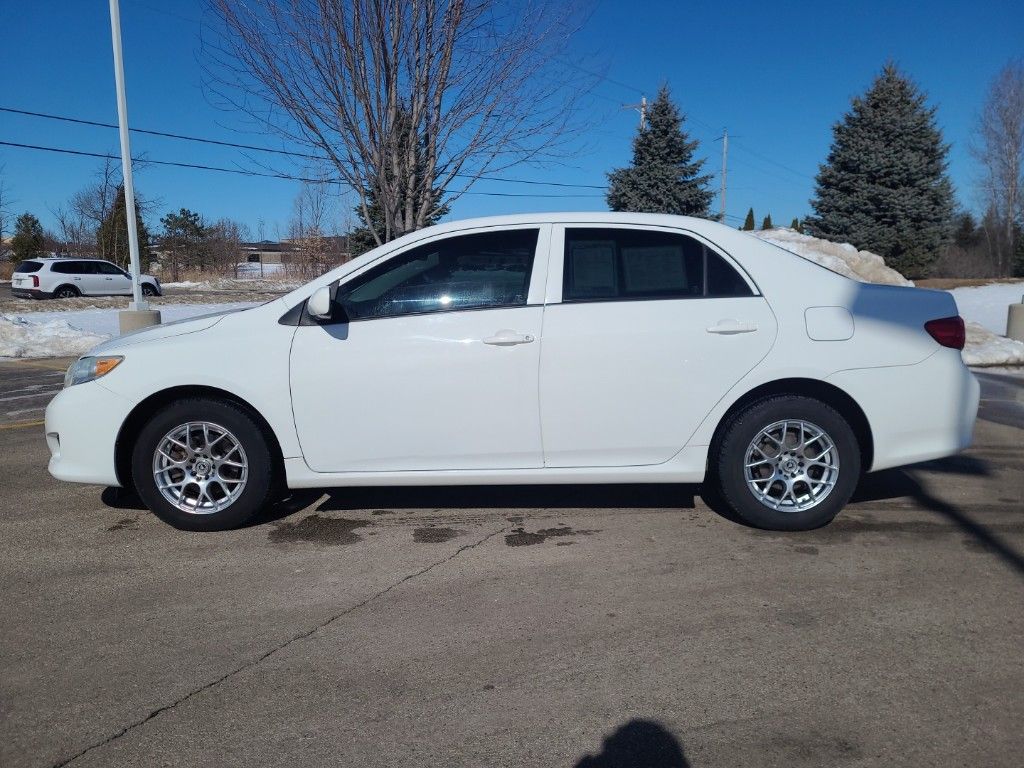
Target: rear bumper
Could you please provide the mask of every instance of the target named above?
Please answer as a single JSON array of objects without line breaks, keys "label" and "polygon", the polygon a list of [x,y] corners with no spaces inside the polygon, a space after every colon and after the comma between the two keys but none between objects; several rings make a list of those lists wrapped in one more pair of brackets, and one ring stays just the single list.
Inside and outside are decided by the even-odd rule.
[{"label": "rear bumper", "polygon": [[846,392],[858,402],[868,420],[874,444],[873,460],[869,472],[954,455],[971,444],[980,395],[980,384],[964,364],[957,350],[941,349],[927,359],[915,365],[841,371],[829,377],[828,381]]},{"label": "rear bumper", "polygon": [[109,391],[96,382],[74,385],[61,391],[47,406],[45,414],[45,434],[51,457],[47,466],[50,474],[59,480],[115,486],[119,485],[115,463],[115,445],[119,429],[131,407],[126,399]]},{"label": "rear bumper", "polygon": [[13,288],[12,286],[11,292],[13,296],[20,298],[47,298],[51,295],[47,292],[37,289]]}]

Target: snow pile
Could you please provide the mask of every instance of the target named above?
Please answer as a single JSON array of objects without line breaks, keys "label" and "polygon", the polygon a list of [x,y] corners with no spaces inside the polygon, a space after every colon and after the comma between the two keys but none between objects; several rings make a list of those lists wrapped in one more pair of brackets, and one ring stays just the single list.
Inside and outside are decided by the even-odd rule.
[{"label": "snow pile", "polygon": [[269,276],[265,279],[261,279],[258,272],[249,277],[224,277],[195,281],[161,282],[162,288],[185,289],[196,292],[213,292],[262,291],[282,293],[304,285],[307,281],[299,279],[287,279],[283,277]]},{"label": "snow pile", "polygon": [[[119,335],[118,308],[93,308],[74,311],[34,312],[16,315],[0,313],[0,357],[32,357],[36,358],[78,356],[110,337]],[[226,311],[242,309],[256,305],[251,302],[163,305],[159,309],[164,323]]]},{"label": "snow pile", "polygon": [[894,285],[912,286],[913,282],[907,279],[895,270],[888,267],[881,256],[867,251],[858,251],[853,245],[846,243],[841,244],[803,234],[787,228],[775,228],[775,229],[751,232],[754,236],[811,260],[827,268],[858,281]]},{"label": "snow pile", "polygon": [[50,319],[39,322],[21,317],[0,314],[0,357],[40,358],[53,357],[78,356],[107,339],[108,335],[93,333],[73,326],[65,320]]},{"label": "snow pile", "polygon": [[976,366],[1024,365],[1024,342],[1017,341],[994,333],[990,330],[977,322],[967,322],[967,333],[966,344],[962,354],[966,364]]},{"label": "snow pile", "polygon": [[995,334],[1004,335],[1007,330],[1008,305],[1022,302],[1024,295],[1024,282],[1009,282],[1005,283],[992,283],[987,285],[955,288],[950,291],[956,300],[959,311],[962,316],[979,324]]}]

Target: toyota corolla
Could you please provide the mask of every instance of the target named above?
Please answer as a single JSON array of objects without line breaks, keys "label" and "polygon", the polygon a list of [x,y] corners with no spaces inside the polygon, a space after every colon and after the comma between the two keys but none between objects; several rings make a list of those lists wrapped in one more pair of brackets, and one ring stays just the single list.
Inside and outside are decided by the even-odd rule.
[{"label": "toyota corolla", "polygon": [[845,506],[863,473],[950,455],[969,445],[980,387],[961,360],[965,326],[949,293],[858,283],[785,250],[711,221],[661,215],[587,213],[526,215],[455,222],[414,232],[357,258],[281,298],[247,310],[156,327],[106,341],[69,367],[65,388],[46,408],[49,471],[60,480],[134,488],[156,516],[181,529],[214,530],[244,525],[287,489],[373,485],[616,483],[707,483],[742,520],[763,528],[798,530],[825,525]]}]

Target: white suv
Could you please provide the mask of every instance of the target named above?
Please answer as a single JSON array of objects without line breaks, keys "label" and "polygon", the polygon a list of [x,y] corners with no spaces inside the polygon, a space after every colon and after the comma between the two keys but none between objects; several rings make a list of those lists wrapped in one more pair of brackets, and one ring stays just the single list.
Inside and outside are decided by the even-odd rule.
[{"label": "white suv", "polygon": [[[17,297],[30,298],[71,298],[83,295],[129,295],[133,292],[130,274],[110,262],[98,259],[84,259],[61,257],[43,257],[23,261],[14,269],[12,277],[12,294]],[[146,296],[159,296],[162,292],[158,279],[149,275],[141,275],[142,294]]]}]

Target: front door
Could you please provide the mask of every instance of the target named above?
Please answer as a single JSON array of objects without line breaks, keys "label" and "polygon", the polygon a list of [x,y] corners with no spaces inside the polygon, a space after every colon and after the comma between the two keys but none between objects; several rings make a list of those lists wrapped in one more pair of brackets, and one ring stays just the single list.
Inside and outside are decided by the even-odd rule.
[{"label": "front door", "polygon": [[101,292],[111,295],[128,295],[132,293],[133,286],[130,278],[114,264],[104,261],[96,261],[98,283]]},{"label": "front door", "polygon": [[565,227],[553,239],[551,262],[553,290],[561,289],[546,308],[540,375],[543,437],[546,467],[651,465],[665,462],[678,452],[721,397],[768,353],[776,334],[776,321],[767,303],[730,262],[695,238],[671,230]]},{"label": "front door", "polygon": [[546,262],[546,241],[540,227],[451,235],[411,247],[359,273],[338,286],[333,322],[298,327],[292,344],[290,377],[294,418],[305,461],[316,472],[538,468],[542,463],[537,381],[543,308],[539,300],[530,303],[532,274],[541,274],[538,297],[542,297]]}]

